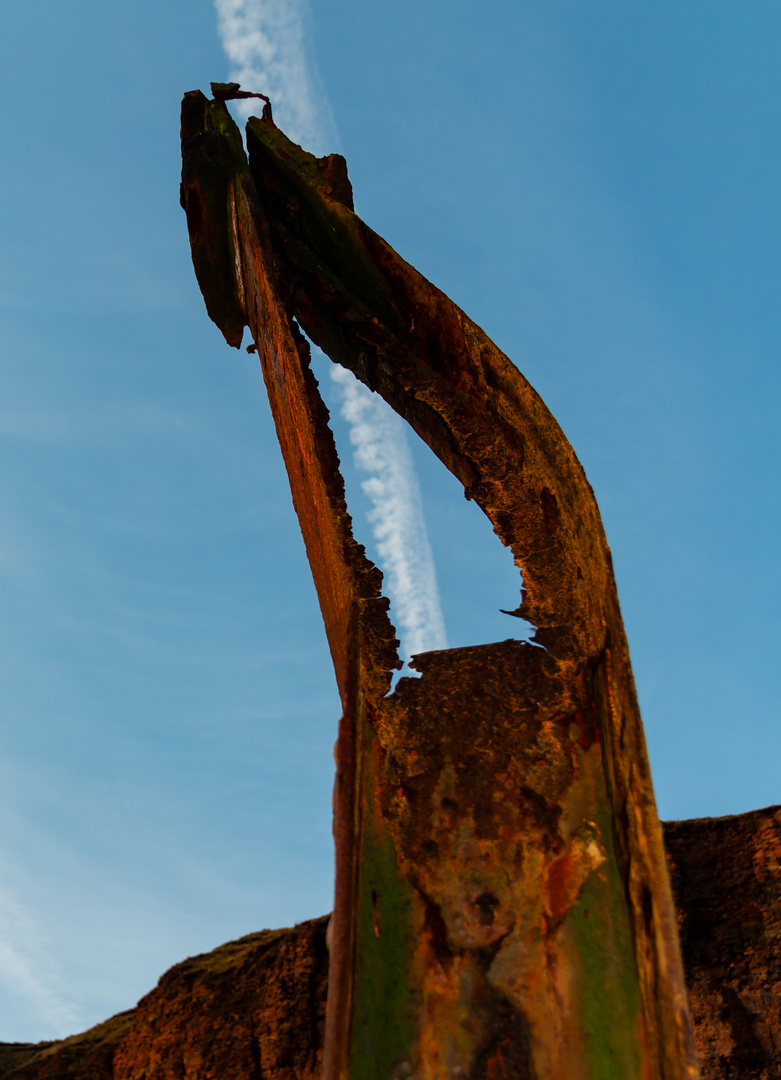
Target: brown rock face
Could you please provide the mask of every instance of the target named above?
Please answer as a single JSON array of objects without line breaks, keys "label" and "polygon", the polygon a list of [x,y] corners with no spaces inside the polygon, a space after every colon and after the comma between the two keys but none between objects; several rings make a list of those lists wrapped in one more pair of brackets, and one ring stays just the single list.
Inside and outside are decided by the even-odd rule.
[{"label": "brown rock face", "polygon": [[137,1008],[120,1013],[86,1032],[58,1041],[33,1044],[14,1043],[0,1045],[0,1077],[34,1078],[44,1080],[111,1080],[113,1076],[113,1062],[116,1049],[136,1021]]},{"label": "brown rock face", "polygon": [[0,1076],[23,1080],[212,1080],[320,1080],[327,981],[326,916],[288,929],[256,933],[174,966],[136,1007],[81,1035],[55,1043],[27,1044],[0,1044]]},{"label": "brown rock face", "polygon": [[[35,1044],[0,1044],[0,1079],[17,1080],[320,1080],[327,981],[326,917],[290,929],[256,933],[174,966],[136,1007],[82,1034],[58,1042]],[[666,823],[665,837],[677,907],[684,962],[703,1080],[774,1080],[781,1075],[781,806],[738,816]]]},{"label": "brown rock face", "polygon": [[678,912],[680,937],[698,1053],[704,1080],[770,1080],[781,1076],[781,807],[773,807],[737,816],[666,823],[665,840]]}]

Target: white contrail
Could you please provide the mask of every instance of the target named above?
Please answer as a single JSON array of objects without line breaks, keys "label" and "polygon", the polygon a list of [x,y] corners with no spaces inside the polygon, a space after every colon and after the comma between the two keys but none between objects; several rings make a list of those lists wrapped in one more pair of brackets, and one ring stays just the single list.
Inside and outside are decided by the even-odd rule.
[{"label": "white contrail", "polygon": [[[240,83],[245,90],[264,93],[271,99],[274,119],[290,138],[317,154],[332,152],[337,148],[338,139],[328,100],[322,89],[315,65],[307,55],[305,25],[302,9],[303,0],[215,0],[219,35],[230,64],[229,79]],[[236,110],[245,117],[260,111],[259,101],[236,102]]]},{"label": "white contrail", "polygon": [[369,476],[360,485],[373,504],[369,516],[402,644],[402,652],[408,656],[425,650],[445,648],[447,644],[434,563],[423,517],[419,486],[403,422],[380,397],[367,389],[346,369],[335,366],[330,372],[341,398],[341,413],[349,425],[356,465]]},{"label": "white contrail", "polygon": [[[335,366],[331,373],[341,396],[341,410],[348,423],[357,466],[369,475],[361,484],[374,506],[369,515],[404,655],[447,647],[435,569],[422,512],[419,487],[402,420],[378,397],[366,389],[346,370]],[[230,63],[230,78],[249,90],[262,92],[271,98],[275,119],[290,137],[317,154],[333,150],[338,140],[333,118],[314,66],[307,56],[303,0],[215,0],[220,37]]]}]

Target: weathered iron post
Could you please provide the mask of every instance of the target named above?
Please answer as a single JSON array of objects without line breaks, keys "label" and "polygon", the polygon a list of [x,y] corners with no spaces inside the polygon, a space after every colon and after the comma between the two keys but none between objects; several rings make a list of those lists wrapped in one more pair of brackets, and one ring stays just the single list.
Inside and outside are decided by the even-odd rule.
[{"label": "weathered iron post", "polygon": [[[260,360],[322,611],[343,706],[338,745],[334,829],[337,860],[325,1056],[325,1080],[521,1080],[691,1080],[698,1075],[660,830],[609,552],[593,493],[571,447],[539,396],[480,328],[354,215],[345,161],[337,155],[316,159],[286,138],[267,114],[247,124],[248,160],[224,100],[239,88],[213,85],[216,101],[196,91],[185,95],[182,108],[183,194],[196,273],[210,316],[236,348],[249,325]],[[400,666],[379,573],[353,538],[328,417],[309,366],[309,347],[302,331],[336,362],[345,365],[410,423],[483,509],[524,575],[521,614],[536,625],[539,647],[516,641],[422,654],[414,660],[421,679],[402,679],[390,695],[391,670]]]}]

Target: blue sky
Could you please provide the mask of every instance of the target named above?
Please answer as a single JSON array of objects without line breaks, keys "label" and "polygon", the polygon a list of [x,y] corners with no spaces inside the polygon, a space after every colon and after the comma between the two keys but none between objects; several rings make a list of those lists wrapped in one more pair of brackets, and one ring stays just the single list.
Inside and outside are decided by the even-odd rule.
[{"label": "blue sky", "polygon": [[[241,934],[321,914],[331,903],[330,792],[338,703],[319,615],[255,358],[227,348],[206,316],[192,273],[178,191],[180,94],[229,74],[210,0],[29,0],[0,14],[4,116],[0,282],[0,896],[0,1040],[32,1040],[68,1034],[134,1003],[168,965]],[[661,811],[667,818],[728,814],[779,802],[779,330],[780,14],[776,3],[501,2],[312,0],[309,9],[263,0],[271,19],[300,18],[315,140],[347,154],[359,213],[485,328],[539,390],[580,455],[599,500],[614,557]],[[514,631],[497,611],[517,603],[518,575],[478,511],[411,437],[449,644],[501,639]],[[372,542],[345,422],[335,416],[359,538]],[[324,362],[320,362],[324,392],[339,406]]]}]

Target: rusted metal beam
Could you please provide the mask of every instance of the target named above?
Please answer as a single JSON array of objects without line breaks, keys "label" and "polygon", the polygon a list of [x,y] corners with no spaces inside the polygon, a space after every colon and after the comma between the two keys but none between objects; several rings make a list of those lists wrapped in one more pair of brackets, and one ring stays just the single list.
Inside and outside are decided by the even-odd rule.
[{"label": "rusted metal beam", "polygon": [[[183,204],[187,212],[194,266],[210,315],[236,347],[247,324],[258,351],[327,632],[343,707],[338,744],[334,827],[337,865],[325,1055],[325,1080],[451,1080],[608,1080],[689,1079],[698,1076],[662,841],[608,547],[594,496],[574,452],[539,396],[481,329],[355,215],[345,161],[337,155],[316,159],[286,138],[267,115],[247,124],[248,162],[220,87],[214,102],[193,91],[182,102]],[[418,432],[485,512],[524,575],[520,614],[536,625],[538,646],[516,641],[422,654],[414,662],[421,679],[402,679],[389,695],[391,671],[400,666],[379,573],[353,539],[336,452],[301,329],[331,357],[384,397]]]}]

